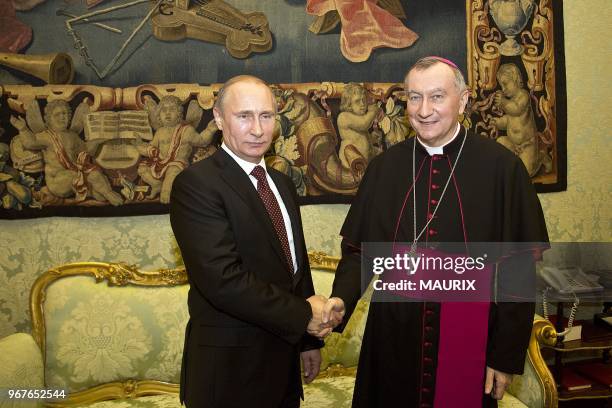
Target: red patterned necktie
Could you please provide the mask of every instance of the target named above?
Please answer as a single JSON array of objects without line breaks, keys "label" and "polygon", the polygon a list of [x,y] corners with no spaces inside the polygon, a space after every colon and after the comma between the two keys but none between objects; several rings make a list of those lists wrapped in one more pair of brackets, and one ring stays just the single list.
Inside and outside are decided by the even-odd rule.
[{"label": "red patterned necktie", "polygon": [[275,196],[268,183],[265,170],[262,166],[259,165],[254,168],[250,174],[257,179],[257,191],[264,204],[280,242],[288,264],[290,272],[293,273],[293,263],[285,226],[283,218],[279,204]]}]

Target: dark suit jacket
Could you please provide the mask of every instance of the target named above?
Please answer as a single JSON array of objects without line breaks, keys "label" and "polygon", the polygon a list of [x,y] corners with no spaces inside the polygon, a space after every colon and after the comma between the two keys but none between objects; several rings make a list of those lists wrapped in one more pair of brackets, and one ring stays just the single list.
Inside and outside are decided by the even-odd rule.
[{"label": "dark suit jacket", "polygon": [[322,343],[305,333],[307,325],[312,316],[311,308],[305,299],[314,293],[295,190],[289,178],[274,169],[268,171],[279,191],[291,219],[298,268],[294,276],[288,269],[283,251],[262,201],[245,172],[226,152],[221,149],[210,158],[191,165],[176,178],[173,185],[170,207],[171,224],[182,254],[191,286],[188,298],[190,318],[186,332],[181,381],[181,399],[189,407],[277,407],[285,395],[293,393],[302,395],[299,360],[299,351],[322,347]]}]

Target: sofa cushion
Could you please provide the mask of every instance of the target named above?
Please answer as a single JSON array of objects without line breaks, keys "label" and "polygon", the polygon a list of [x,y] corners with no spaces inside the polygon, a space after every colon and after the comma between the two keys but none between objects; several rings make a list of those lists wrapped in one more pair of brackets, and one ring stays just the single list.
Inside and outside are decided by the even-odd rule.
[{"label": "sofa cushion", "polygon": [[181,406],[178,395],[157,395],[153,396],[148,396],[131,399],[112,400],[99,402],[88,405],[83,405],[83,407],[94,408],[180,408]]},{"label": "sofa cushion", "polygon": [[529,405],[526,405],[523,403],[518,399],[512,395],[508,393],[506,393],[501,401],[498,402],[498,408],[529,408],[533,407]]},{"label": "sofa cushion", "polygon": [[[313,383],[304,386],[304,401],[301,405],[302,408],[347,408],[351,407],[353,389],[355,380],[354,376],[340,376],[328,378],[317,378]],[[499,402],[499,408],[526,408],[527,406],[510,394],[506,394],[503,399]]]},{"label": "sofa cushion", "polygon": [[[42,355],[38,346],[30,334],[21,333],[17,333],[0,339],[0,389],[40,389],[44,388],[43,375],[43,362]],[[0,398],[0,408],[11,407],[37,407],[43,405],[38,401],[33,400],[27,401],[25,400],[21,401]]]},{"label": "sofa cushion", "polygon": [[355,378],[351,376],[338,376],[327,378],[318,378],[310,384],[304,386],[304,401],[301,405],[302,408],[342,408],[351,406]]},{"label": "sofa cushion", "polygon": [[[349,408],[351,404],[354,381],[354,377],[348,376],[342,376],[338,377],[317,379],[312,383],[304,387],[304,400],[301,404],[301,408]],[[174,395],[156,395],[127,400],[116,400],[100,402],[83,406],[89,408],[177,408],[181,407],[178,396]],[[512,396],[507,393],[499,404],[499,408],[525,408],[528,407]]]},{"label": "sofa cushion", "polygon": [[104,383],[135,378],[143,378],[173,383],[179,383],[184,331],[188,316],[186,301],[188,285],[160,287],[140,287],[134,286],[110,287],[105,283],[97,283],[91,276],[75,276],[68,279],[59,279],[47,288],[45,313],[46,327],[46,373],[47,386],[68,389],[72,392],[86,389]]},{"label": "sofa cushion", "polygon": [[508,389],[508,392],[517,397],[531,408],[543,408],[544,399],[544,392],[539,382],[538,376],[532,364],[531,365],[526,358],[523,375],[517,375],[513,376],[513,380]]}]

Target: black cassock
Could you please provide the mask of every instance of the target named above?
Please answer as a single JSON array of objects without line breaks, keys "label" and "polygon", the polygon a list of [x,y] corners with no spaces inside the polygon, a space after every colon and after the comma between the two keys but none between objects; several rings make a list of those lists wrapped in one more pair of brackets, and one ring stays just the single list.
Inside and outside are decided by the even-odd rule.
[{"label": "black cassock", "polygon": [[[414,137],[392,147],[370,163],[341,231],[343,256],[337,271],[332,294],[343,299],[350,315],[360,295],[360,249],[363,242],[413,242],[412,156],[415,142],[417,218],[417,234],[422,230],[438,202],[463,141],[467,137],[457,166],[435,216],[418,242],[512,242],[547,243],[548,238],[541,206],[529,177],[520,159],[502,145],[483,137],[468,133],[462,128],[455,140],[444,147],[443,154],[430,156]],[[445,392],[436,388],[436,370],[440,339],[440,303],[389,303],[371,302],[363,340],[352,407],[433,407],[435,392]],[[503,372],[517,374],[522,373],[534,312],[534,303],[499,303],[490,305],[486,357],[486,365]],[[528,275],[534,275],[534,252],[528,252],[521,255],[505,258],[501,265],[510,265]],[[483,393],[483,407],[496,406],[496,402]],[[462,381],[461,372],[456,372],[457,381]]]}]

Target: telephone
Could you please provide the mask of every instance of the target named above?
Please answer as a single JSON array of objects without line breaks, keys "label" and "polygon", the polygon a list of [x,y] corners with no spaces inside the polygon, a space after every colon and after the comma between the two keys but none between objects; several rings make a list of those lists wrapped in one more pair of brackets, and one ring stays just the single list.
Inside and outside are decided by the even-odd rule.
[{"label": "telephone", "polygon": [[593,280],[578,267],[545,267],[541,270],[540,274],[543,280],[549,285],[561,294],[575,294],[602,291],[603,287]]}]

